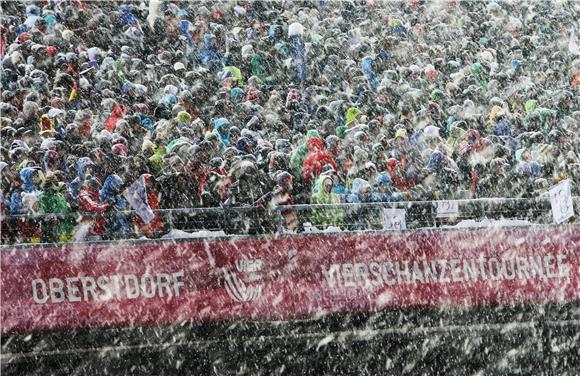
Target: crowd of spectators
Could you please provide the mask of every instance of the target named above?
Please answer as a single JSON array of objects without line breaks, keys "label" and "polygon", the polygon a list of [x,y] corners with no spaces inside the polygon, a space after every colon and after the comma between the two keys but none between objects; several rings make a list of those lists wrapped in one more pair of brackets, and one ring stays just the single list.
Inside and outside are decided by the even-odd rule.
[{"label": "crowd of spectators", "polygon": [[[147,209],[261,207],[309,203],[324,204],[503,197],[533,197],[541,195],[552,185],[569,178],[575,196],[580,186],[579,88],[580,58],[575,36],[580,16],[580,2],[571,1],[377,1],[130,1],[45,0],[4,2],[1,20],[1,201],[3,241],[36,242],[128,237],[135,233],[156,238],[168,228],[160,212],[145,220],[141,215],[106,216],[132,208],[123,192],[129,186],[136,187]],[[316,226],[339,225],[345,220],[340,209],[313,211],[308,219]],[[285,230],[296,231],[303,222],[293,210],[282,212]],[[77,218],[38,221],[28,214],[80,213]]]}]

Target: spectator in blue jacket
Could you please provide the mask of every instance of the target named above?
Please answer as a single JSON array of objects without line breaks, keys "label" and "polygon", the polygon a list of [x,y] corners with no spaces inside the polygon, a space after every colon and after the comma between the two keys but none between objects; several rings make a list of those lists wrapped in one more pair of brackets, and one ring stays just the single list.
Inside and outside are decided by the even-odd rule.
[{"label": "spectator in blue jacket", "polygon": [[99,192],[99,198],[102,203],[109,203],[109,208],[108,210],[110,214],[105,216],[105,223],[106,235],[111,238],[126,238],[130,233],[129,221],[127,216],[118,213],[130,209],[128,206],[126,201],[120,192],[124,182],[122,178],[117,175],[111,175],[106,178],[104,183]]},{"label": "spectator in blue jacket", "polygon": [[201,64],[207,67],[211,71],[215,72],[222,69],[224,65],[222,61],[222,57],[217,48],[218,46],[218,42],[214,34],[206,34],[204,37],[204,46],[200,52],[200,60]]},{"label": "spectator in blue jacket", "polygon": [[376,177],[373,183],[373,186],[370,198],[370,201],[375,202],[394,202],[401,201],[402,199],[401,195],[393,190],[392,182],[387,172],[380,172]]},{"label": "spectator in blue jacket", "polygon": [[95,165],[90,158],[86,157],[81,157],[77,162],[77,177],[72,181],[69,184],[68,190],[70,195],[73,199],[76,199],[85,181],[85,177],[93,172]]}]

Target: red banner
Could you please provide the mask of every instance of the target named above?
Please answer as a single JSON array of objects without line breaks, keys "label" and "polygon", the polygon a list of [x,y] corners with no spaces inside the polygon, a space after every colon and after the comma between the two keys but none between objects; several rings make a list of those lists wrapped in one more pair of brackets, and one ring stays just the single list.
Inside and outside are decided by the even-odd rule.
[{"label": "red banner", "polygon": [[580,233],[578,225],[556,227],[407,232],[270,237],[230,240],[177,240],[121,242],[48,248],[30,247],[3,247],[1,254],[1,328],[3,333],[70,328],[117,326],[165,325],[188,321],[252,319],[271,320],[316,317],[332,312],[385,310],[391,308],[448,307],[509,303],[553,302],[580,301]]}]

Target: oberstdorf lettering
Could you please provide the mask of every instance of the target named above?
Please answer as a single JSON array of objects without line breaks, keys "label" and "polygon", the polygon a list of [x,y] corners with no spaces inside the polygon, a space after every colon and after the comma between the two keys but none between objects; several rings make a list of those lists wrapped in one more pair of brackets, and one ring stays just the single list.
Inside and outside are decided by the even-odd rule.
[{"label": "oberstdorf lettering", "polygon": [[183,270],[169,274],[164,273],[135,275],[134,274],[89,276],[59,278],[39,279],[32,280],[32,296],[36,304],[44,304],[51,303],[55,304],[67,302],[78,302],[119,300],[143,298],[149,299],[155,297],[170,299],[180,296],[180,290],[184,285],[182,279],[184,275]]}]

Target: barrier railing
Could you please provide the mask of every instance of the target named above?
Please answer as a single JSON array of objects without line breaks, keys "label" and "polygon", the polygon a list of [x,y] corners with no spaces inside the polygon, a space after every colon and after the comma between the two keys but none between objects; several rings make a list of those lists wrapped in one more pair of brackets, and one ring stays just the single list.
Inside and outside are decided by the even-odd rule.
[{"label": "barrier railing", "polygon": [[[218,235],[253,235],[279,233],[292,233],[326,231],[350,231],[419,229],[457,225],[466,220],[485,221],[502,221],[499,225],[506,224],[505,220],[515,220],[526,221],[532,224],[552,224],[551,208],[548,195],[535,198],[488,198],[442,201],[412,201],[372,203],[308,204],[268,207],[221,207],[199,208],[163,209],[152,211],[162,217],[166,228],[162,235],[172,230],[178,230],[186,232],[219,232]],[[79,212],[63,214],[34,214],[1,216],[3,229],[12,228],[12,237],[2,236],[2,245],[28,242],[18,236],[18,224],[26,223],[30,226],[46,226],[47,222],[56,228],[66,219],[78,222],[97,218],[112,219],[122,218],[129,219],[138,215],[135,210],[100,213]],[[142,236],[135,226],[130,226],[131,234],[123,234],[124,238],[136,238]],[[60,240],[44,235],[40,241],[46,243],[56,243]],[[115,239],[114,235],[106,232],[102,238],[106,240]],[[578,208],[580,204],[580,197],[573,197],[574,207]],[[471,226],[468,222],[464,226]]]}]

